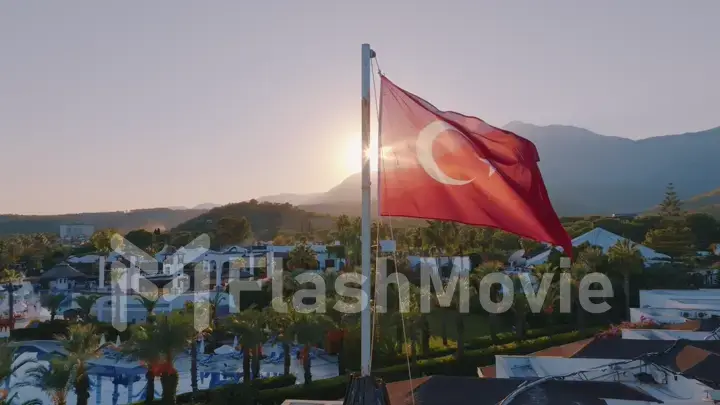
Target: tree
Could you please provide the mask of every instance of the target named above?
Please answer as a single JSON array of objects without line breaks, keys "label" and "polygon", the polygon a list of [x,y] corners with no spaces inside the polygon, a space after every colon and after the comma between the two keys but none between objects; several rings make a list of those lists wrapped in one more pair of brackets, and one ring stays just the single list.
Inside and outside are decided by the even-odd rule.
[{"label": "tree", "polygon": [[155,319],[154,310],[159,300],[159,296],[156,292],[155,294],[148,294],[140,295],[135,297],[138,302],[143,306],[147,313],[146,319],[147,323],[152,323]]},{"label": "tree", "polygon": [[67,405],[67,394],[72,388],[72,381],[74,374],[74,369],[68,366],[66,359],[56,357],[50,358],[49,365],[39,364],[31,368],[25,372],[26,379],[30,381],[32,385],[37,387],[48,393],[54,405]]},{"label": "tree", "polygon": [[319,265],[316,254],[309,244],[299,243],[289,252],[288,267],[293,270],[298,269],[308,270],[313,269],[317,269]]},{"label": "tree", "polygon": [[16,284],[22,281],[25,277],[19,272],[14,270],[8,269],[3,269],[0,273],[0,282],[4,287],[6,291],[8,299],[8,318],[11,331],[14,327],[15,319],[14,314],[14,292],[16,288]]},{"label": "tree", "polygon": [[668,255],[674,258],[686,256],[694,256],[694,236],[690,228],[684,226],[678,221],[672,221],[665,227],[651,230],[647,233],[643,244],[657,251]]},{"label": "tree", "polygon": [[77,405],[87,405],[89,396],[90,381],[88,373],[87,361],[91,359],[99,356],[100,344],[100,339],[95,327],[91,324],[73,324],[68,327],[67,336],[59,334],[56,338],[67,353],[66,359],[68,366],[73,369],[72,382],[77,398]]},{"label": "tree", "polygon": [[11,379],[17,375],[20,369],[30,364],[34,364],[35,360],[32,358],[27,358],[17,362],[18,353],[16,348],[11,346],[8,340],[4,340],[0,342],[0,380],[5,382],[5,388],[10,389],[13,385]]},{"label": "tree", "polygon": [[243,243],[245,241],[252,237],[252,233],[250,224],[246,217],[237,218],[233,217],[225,217],[218,220],[215,236],[215,241],[218,246],[225,246]]},{"label": "tree", "polygon": [[[295,336],[291,334],[291,332],[294,320],[291,313],[286,313],[275,311],[272,305],[264,309],[265,316],[267,320],[269,329],[277,337],[277,341],[281,344],[283,352],[283,375],[290,375],[291,358],[290,355],[290,345],[295,341]],[[282,298],[278,297],[274,299],[282,302]]]},{"label": "tree", "polygon": [[54,321],[61,306],[66,297],[61,294],[55,295],[51,294],[49,295],[45,295],[41,297],[41,302],[44,307],[47,308],[50,313],[50,322]]},{"label": "tree", "polygon": [[720,241],[720,222],[710,215],[703,213],[693,213],[687,215],[685,219],[687,226],[691,231],[695,238],[697,248],[701,250],[705,250],[709,249],[711,244],[717,241]]},{"label": "tree", "polygon": [[105,230],[101,230],[95,231],[91,237],[90,242],[98,252],[106,253],[113,250],[111,244],[112,236],[118,232],[112,229],[107,229]]},{"label": "tree", "polygon": [[155,390],[155,378],[160,375],[164,363],[164,359],[159,351],[159,346],[163,343],[152,340],[156,336],[154,329],[149,328],[139,325],[131,325],[131,339],[122,346],[123,353],[140,362],[146,369],[146,378],[147,382],[146,387],[145,404],[151,404],[154,402]]},{"label": "tree", "polygon": [[346,215],[341,215],[336,219],[334,236],[345,248],[345,261],[350,268],[360,261],[361,248],[360,237],[360,217],[351,218]]},{"label": "tree", "polygon": [[125,239],[142,250],[147,251],[153,244],[155,237],[153,233],[148,231],[144,229],[139,229],[128,232],[125,236]]},{"label": "tree", "polygon": [[516,235],[506,232],[499,230],[493,233],[492,240],[492,244],[494,248],[502,251],[507,252],[513,251],[519,249],[521,245],[519,239]]},{"label": "tree", "polygon": [[304,312],[296,311],[294,323],[291,330],[296,337],[298,342],[303,345],[302,353],[304,373],[304,384],[308,386],[312,381],[311,366],[310,347],[316,345],[324,340],[327,332],[332,329],[333,325],[332,321],[326,315],[313,312]]},{"label": "tree", "polygon": [[634,243],[626,239],[619,241],[609,249],[608,253],[611,270],[622,276],[623,280],[623,289],[625,297],[626,316],[629,321],[630,318],[630,286],[629,281],[631,275],[641,273],[644,267],[644,259]]},{"label": "tree", "polygon": [[[498,284],[490,284],[487,275],[501,271],[504,267],[504,264],[498,261],[489,261],[481,264],[481,265],[474,269],[470,276],[471,282],[475,287],[479,295],[485,291],[489,290],[489,300],[495,303],[499,303],[501,299],[502,287]],[[488,312],[490,335],[493,343],[497,344],[499,340],[497,335],[499,330],[498,313]]]},{"label": "tree", "polygon": [[673,183],[669,183],[667,186],[664,199],[660,204],[660,214],[664,217],[676,218],[682,216],[683,212],[682,207],[682,203],[679,199],[675,191]]},{"label": "tree", "polygon": [[[128,345],[132,356],[139,359],[145,357],[146,366],[152,369],[152,376],[159,376],[162,388],[162,403],[166,405],[175,405],[178,380],[178,373],[174,366],[174,359],[188,347],[188,343],[194,339],[197,335],[191,318],[182,313],[172,313],[172,314],[159,317],[154,324],[140,325],[133,329],[133,333]],[[151,355],[148,353],[156,353]]]},{"label": "tree", "polygon": [[259,355],[257,351],[258,346],[261,346],[266,340],[266,336],[264,330],[265,324],[267,323],[263,313],[253,307],[240,312],[242,313],[231,316],[226,319],[225,328],[230,332],[237,336],[242,347],[243,357],[243,377],[244,383],[249,384],[251,379],[251,353],[254,360],[259,360]]},{"label": "tree", "polygon": [[90,316],[93,306],[99,297],[99,295],[90,295],[88,296],[84,295],[80,295],[74,298],[75,303],[78,305],[82,320],[86,322],[90,322]]}]

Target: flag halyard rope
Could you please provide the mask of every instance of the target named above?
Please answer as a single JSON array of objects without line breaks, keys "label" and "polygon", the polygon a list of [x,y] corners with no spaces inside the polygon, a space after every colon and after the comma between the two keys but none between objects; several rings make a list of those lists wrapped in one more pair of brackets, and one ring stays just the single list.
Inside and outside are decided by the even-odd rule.
[{"label": "flag halyard rope", "polygon": [[[400,303],[402,299],[402,293],[397,266],[398,260],[397,247],[392,252],[393,256],[395,277],[398,288],[398,301],[403,337],[403,350],[405,354],[408,373],[408,381],[410,385],[410,390],[412,405],[415,405],[414,386],[412,376],[410,346],[415,343],[408,340],[405,316]],[[381,112],[375,75],[371,75],[372,87],[375,101],[376,117],[379,123],[381,117]],[[377,143],[378,155],[378,183],[382,172],[383,174],[384,160],[381,152],[380,137],[380,125],[378,125]],[[377,282],[377,265],[380,254],[380,234],[383,218],[378,214],[376,261],[376,273],[375,277]],[[377,322],[377,311],[373,308],[374,316],[371,337],[371,365],[372,359],[373,347],[375,339],[375,333]],[[392,217],[388,217],[388,223],[390,235],[390,240],[395,241]],[[378,76],[383,75],[377,56],[370,61],[375,64]],[[377,301],[377,284],[376,282],[374,305]],[[410,297],[408,290],[408,298]]]}]

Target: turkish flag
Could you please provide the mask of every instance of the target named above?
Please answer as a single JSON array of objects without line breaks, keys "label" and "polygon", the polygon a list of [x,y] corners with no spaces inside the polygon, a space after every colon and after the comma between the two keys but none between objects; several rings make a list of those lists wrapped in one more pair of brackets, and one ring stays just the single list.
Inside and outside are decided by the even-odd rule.
[{"label": "turkish flag", "polygon": [[379,144],[380,161],[379,192],[380,215],[452,221],[472,225],[485,226],[503,230],[526,238],[561,246],[571,255],[572,250],[571,239],[561,224],[552,206],[538,166],[539,156],[534,143],[515,134],[492,126],[479,119],[454,112],[442,112],[426,101],[398,87],[383,75],[381,79],[381,106]]}]

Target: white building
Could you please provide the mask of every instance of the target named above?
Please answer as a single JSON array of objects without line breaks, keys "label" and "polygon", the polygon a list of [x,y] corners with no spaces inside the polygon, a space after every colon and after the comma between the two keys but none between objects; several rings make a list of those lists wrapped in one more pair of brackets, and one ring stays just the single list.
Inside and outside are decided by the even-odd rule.
[{"label": "white building", "polygon": [[639,308],[631,308],[631,322],[638,322],[645,320],[653,320],[658,323],[664,324],[683,323],[691,319],[708,319],[714,316],[720,316],[720,292],[715,289],[700,289],[696,290],[640,290],[639,295]]},{"label": "white building", "polygon": [[647,360],[639,360],[583,358],[563,358],[516,356],[496,356],[496,378],[543,378],[560,377],[564,381],[587,381],[613,383],[633,389],[650,397],[633,400],[614,401],[607,399],[606,404],[644,404],[656,402],[684,405],[707,404],[709,399],[714,398],[720,399],[720,392],[709,386],[695,379],[685,377],[682,372],[672,370],[667,367],[655,364]]},{"label": "white building", "polygon": [[[113,305],[113,301],[118,298],[111,295],[99,297],[95,304],[91,312],[101,322],[112,322],[114,315],[119,315],[121,320],[127,324],[142,323],[146,322],[148,314],[140,299],[140,295],[133,295],[121,296],[118,305],[120,309],[116,309]],[[164,296],[159,298],[154,310],[155,315],[167,314],[173,311],[178,311],[184,309],[187,302],[211,301],[217,293],[222,295],[220,307],[225,307],[218,312],[227,313],[232,313],[237,312],[237,307],[232,295],[225,293],[207,292],[205,293],[189,293],[180,295]]]},{"label": "white building", "polygon": [[660,329],[621,329],[623,339],[646,340],[666,340],[673,341],[682,339],[695,341],[720,340],[720,336],[716,332],[710,331],[690,331],[682,330]]},{"label": "white building", "polygon": [[60,240],[66,243],[81,242],[88,241],[95,231],[95,227],[93,225],[81,224],[68,224],[64,225],[60,225]]},{"label": "white building", "polygon": [[[586,243],[601,248],[606,255],[613,245],[628,239],[601,228],[596,228],[584,234],[572,239],[572,245],[576,247]],[[634,245],[638,250],[645,260],[646,265],[665,262],[670,260],[671,258],[650,248],[640,244],[634,243]],[[541,264],[546,262],[552,250],[550,249],[527,260],[525,265],[530,266]],[[558,251],[563,251],[562,247],[557,247]]]}]

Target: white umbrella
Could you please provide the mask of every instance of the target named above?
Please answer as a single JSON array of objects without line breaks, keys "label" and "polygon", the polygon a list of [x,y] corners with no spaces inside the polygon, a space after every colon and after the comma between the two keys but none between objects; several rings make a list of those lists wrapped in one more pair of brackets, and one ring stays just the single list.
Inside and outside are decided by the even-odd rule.
[{"label": "white umbrella", "polygon": [[121,344],[121,340],[119,334],[116,339],[116,343],[115,344],[116,346],[120,346]]},{"label": "white umbrella", "polygon": [[102,335],[101,336],[100,341],[100,345],[102,346],[106,344],[106,339],[104,334]]},{"label": "white umbrella", "polygon": [[218,354],[222,355],[225,354],[230,354],[235,352],[235,350],[234,348],[229,346],[230,345],[224,345],[214,350],[215,354]]}]

